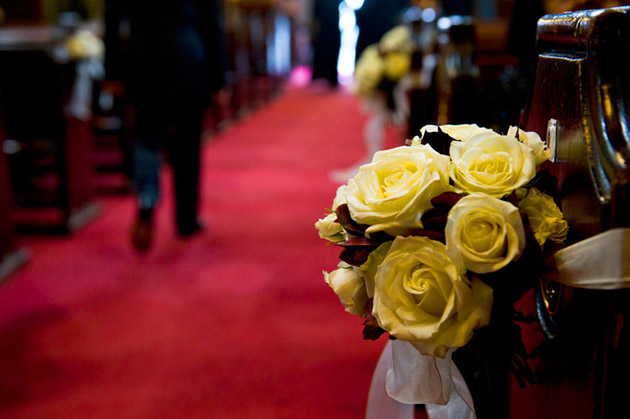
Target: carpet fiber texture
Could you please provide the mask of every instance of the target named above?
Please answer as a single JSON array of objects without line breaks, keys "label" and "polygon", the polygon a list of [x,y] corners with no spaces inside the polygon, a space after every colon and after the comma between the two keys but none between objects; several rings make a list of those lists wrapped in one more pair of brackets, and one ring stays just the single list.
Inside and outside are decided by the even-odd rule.
[{"label": "carpet fiber texture", "polygon": [[342,91],[323,92],[305,88],[288,90],[280,97],[204,143],[201,216],[208,226],[204,234],[185,240],[177,238],[173,223],[171,190],[168,169],[164,169],[164,199],[156,215],[157,229],[154,246],[143,256],[131,250],[128,233],[135,212],[132,197],[103,197],[104,214],[70,237],[29,237],[21,240],[32,252],[32,261],[0,286],[0,418],[363,418],[372,372],[386,339],[368,343],[361,339],[361,319],[346,313],[320,272],[337,268],[339,249],[319,239],[313,224],[332,203],[337,185],[330,180],[330,171],[348,167],[363,155],[362,130],[365,117],[356,98]]}]

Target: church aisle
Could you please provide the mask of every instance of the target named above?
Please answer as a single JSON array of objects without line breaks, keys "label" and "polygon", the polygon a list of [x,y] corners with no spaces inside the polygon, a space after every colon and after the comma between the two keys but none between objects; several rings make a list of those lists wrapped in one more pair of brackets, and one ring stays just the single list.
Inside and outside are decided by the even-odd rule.
[{"label": "church aisle", "polygon": [[128,230],[134,214],[131,197],[103,198],[105,212],[101,217],[69,238],[40,237],[23,240],[33,254],[32,261],[0,286],[0,416],[10,418],[285,418],[362,418],[372,372],[385,341],[363,342],[360,320],[346,313],[324,281],[320,271],[335,269],[339,250],[319,239],[313,224],[331,204],[336,186],[328,177],[332,170],[348,167],[362,156],[361,136],[364,118],[357,99],[342,91],[326,92],[295,88],[210,140],[204,146],[201,214],[209,227],[203,235],[185,241],[177,238],[171,220],[170,182],[165,172],[164,199],[157,213],[157,233],[154,247],[145,255],[137,255],[128,244]]}]

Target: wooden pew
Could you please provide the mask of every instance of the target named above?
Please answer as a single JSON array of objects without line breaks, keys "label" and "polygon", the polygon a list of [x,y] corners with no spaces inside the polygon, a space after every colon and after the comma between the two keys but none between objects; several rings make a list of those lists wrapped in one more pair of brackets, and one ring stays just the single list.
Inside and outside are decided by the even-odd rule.
[{"label": "wooden pew", "polygon": [[438,23],[438,29],[441,22],[445,22],[439,37],[439,58],[436,77],[436,85],[438,93],[438,118],[440,122],[445,121],[451,124],[476,123],[482,126],[487,125],[483,119],[482,107],[479,102],[482,97],[481,93],[480,74],[479,68],[476,62],[476,51],[475,30],[471,17],[454,16],[442,18]]},{"label": "wooden pew", "polygon": [[[15,229],[13,221],[13,197],[8,165],[5,152],[0,147],[0,282],[30,259],[29,254],[25,249],[19,248],[16,242]],[[0,126],[0,133],[2,131]]]},{"label": "wooden pew", "polygon": [[[225,19],[225,28],[228,57],[227,85],[223,97],[227,96],[224,103],[220,103],[218,119],[239,118],[273,98],[279,91],[290,70],[291,39],[293,38],[291,19],[294,12],[290,2],[275,2],[267,0],[227,0],[224,7]],[[288,57],[288,64],[276,59],[276,57]],[[277,33],[282,33],[281,37],[277,37]],[[288,41],[282,37],[289,36]],[[275,42],[279,40],[288,42]],[[287,24],[289,29],[287,34]]]},{"label": "wooden pew", "polygon": [[76,79],[77,61],[56,59],[55,52],[60,40],[56,28],[50,27],[17,28],[8,28],[0,31],[0,111],[7,137],[2,140],[12,140],[13,152],[7,156],[15,199],[18,227],[44,229],[51,229],[56,232],[66,232],[76,230],[96,216],[101,210],[92,200],[91,182],[92,164],[92,151],[91,120],[79,114],[70,106]]},{"label": "wooden pew", "polygon": [[[570,241],[575,242],[615,227],[627,227],[630,223],[630,168],[630,135],[628,120],[630,65],[630,8],[610,9],[544,16],[538,23],[537,44],[538,58],[534,88],[522,117],[521,126],[547,137],[548,144],[554,154],[553,174],[557,177],[561,206],[570,226]],[[523,338],[531,357],[529,361],[538,383],[521,389],[513,383],[511,388],[510,417],[563,418],[614,418],[627,416],[626,400],[630,391],[630,340],[630,296],[626,290],[600,291],[566,287],[549,280],[542,280],[531,294],[526,295],[519,303],[524,314],[538,317],[539,322],[522,326]]]},{"label": "wooden pew", "polygon": [[249,107],[249,81],[251,73],[249,62],[247,43],[247,23],[243,14],[237,2],[230,0],[225,0],[224,5],[225,26],[224,26],[226,39],[227,57],[226,88],[225,86],[224,102],[220,104],[220,119],[229,121],[242,117],[247,111]]},{"label": "wooden pew", "polygon": [[[477,39],[478,24],[469,16],[440,17],[437,21],[423,21],[420,17],[410,22],[417,47],[413,54],[412,63],[412,87],[410,91],[409,137],[417,135],[420,128],[428,124],[460,124],[475,123],[481,126],[491,126],[494,122],[488,109],[485,92],[491,83],[495,83],[499,73],[495,68],[512,63],[501,57],[492,61],[492,66],[487,64],[490,54],[486,53],[485,68],[480,68],[477,58],[479,45]],[[427,37],[426,32],[434,32],[432,37]],[[493,70],[488,74],[488,69]]]},{"label": "wooden pew", "polygon": [[132,130],[128,98],[125,97],[123,84],[107,85],[99,80],[93,84],[93,125],[92,132],[94,140],[93,150],[95,179],[94,186],[96,193],[127,193],[131,191],[132,173],[132,159],[131,152]]},{"label": "wooden pew", "polygon": [[410,8],[403,16],[407,19],[406,23],[410,26],[414,43],[414,49],[412,53],[410,75],[409,79],[410,83],[408,95],[409,99],[408,138],[412,138],[417,135],[423,126],[436,123],[438,119],[438,104],[437,89],[435,83],[435,69],[438,59],[436,51],[437,29],[435,22],[438,10],[434,10],[436,16],[431,19],[423,19],[420,8]]},{"label": "wooden pew", "polygon": [[412,60],[412,86],[410,94],[409,138],[417,135],[420,128],[428,124],[449,124],[472,123],[494,129],[498,132],[506,132],[510,125],[515,125],[524,101],[524,88],[518,68],[519,59],[508,50],[509,22],[505,12],[498,19],[484,20],[467,16],[439,16],[439,10],[435,10],[435,20],[425,20],[419,8],[417,12],[405,14],[413,31],[417,47]]}]

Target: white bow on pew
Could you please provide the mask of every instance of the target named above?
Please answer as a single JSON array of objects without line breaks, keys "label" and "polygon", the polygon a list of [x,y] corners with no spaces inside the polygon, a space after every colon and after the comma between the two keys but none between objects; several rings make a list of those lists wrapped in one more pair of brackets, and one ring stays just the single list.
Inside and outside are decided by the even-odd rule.
[{"label": "white bow on pew", "polygon": [[370,389],[367,406],[366,419],[414,419],[414,404],[424,404],[430,419],[476,419],[472,398],[464,379],[451,358],[451,350],[444,359],[420,354],[409,342],[395,340],[388,342],[382,353],[374,373]]},{"label": "white bow on pew", "polygon": [[555,256],[557,267],[559,272],[558,281],[567,286],[590,289],[608,290],[630,288],[630,228],[616,228],[596,235],[567,247],[557,252]]}]

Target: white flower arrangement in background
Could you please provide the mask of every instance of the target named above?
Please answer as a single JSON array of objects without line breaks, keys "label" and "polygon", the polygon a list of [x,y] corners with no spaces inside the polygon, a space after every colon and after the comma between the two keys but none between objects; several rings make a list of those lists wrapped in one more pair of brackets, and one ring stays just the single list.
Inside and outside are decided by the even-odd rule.
[{"label": "white flower arrangement in background", "polygon": [[391,90],[394,84],[404,77],[411,69],[411,54],[413,50],[413,43],[410,29],[402,25],[390,30],[384,34],[379,43],[368,46],[362,53],[356,63],[352,90],[361,97],[371,97],[380,92],[388,93],[387,89]]},{"label": "white flower arrangement in background", "polygon": [[87,30],[81,29],[72,34],[66,39],[65,44],[68,54],[71,59],[85,59],[101,57],[104,53],[104,44],[102,40],[92,32]]}]

